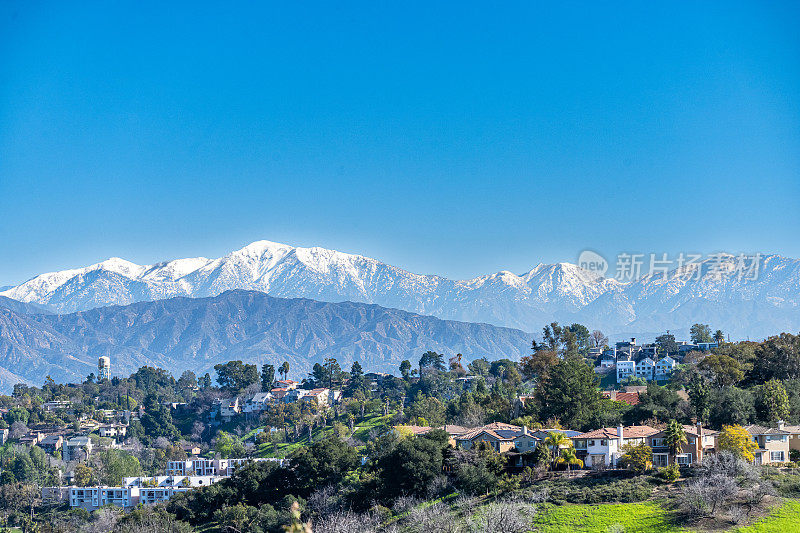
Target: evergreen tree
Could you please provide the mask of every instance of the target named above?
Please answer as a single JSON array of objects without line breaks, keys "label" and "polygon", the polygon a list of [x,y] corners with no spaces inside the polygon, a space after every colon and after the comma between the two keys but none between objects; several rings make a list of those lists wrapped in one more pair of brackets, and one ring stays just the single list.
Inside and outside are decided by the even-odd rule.
[{"label": "evergreen tree", "polygon": [[570,357],[561,361],[550,370],[546,378],[537,386],[536,397],[541,407],[541,419],[558,418],[563,426],[572,429],[578,429],[587,428],[590,421],[600,407],[601,397],[598,387],[598,378],[592,369],[581,359],[574,357]]},{"label": "evergreen tree", "polygon": [[275,379],[275,367],[270,364],[263,364],[261,374],[262,391],[267,392],[272,389]]}]

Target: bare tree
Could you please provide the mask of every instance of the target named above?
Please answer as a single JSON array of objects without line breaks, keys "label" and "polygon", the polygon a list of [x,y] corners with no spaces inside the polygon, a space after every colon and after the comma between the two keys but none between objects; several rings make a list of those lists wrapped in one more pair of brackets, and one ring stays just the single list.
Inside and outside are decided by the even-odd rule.
[{"label": "bare tree", "polygon": [[598,330],[594,330],[590,335],[590,337],[593,347],[602,347],[608,345],[608,338],[602,331]]},{"label": "bare tree", "polygon": [[376,531],[380,523],[379,518],[375,515],[370,513],[362,514],[354,513],[350,511],[336,511],[323,517],[312,523],[314,533],[359,533],[372,532]]},{"label": "bare tree", "polygon": [[511,500],[504,500],[489,504],[479,511],[472,519],[470,523],[470,531],[477,533],[490,533],[494,532],[513,533],[522,533],[530,530],[532,520],[535,514],[535,506]]}]

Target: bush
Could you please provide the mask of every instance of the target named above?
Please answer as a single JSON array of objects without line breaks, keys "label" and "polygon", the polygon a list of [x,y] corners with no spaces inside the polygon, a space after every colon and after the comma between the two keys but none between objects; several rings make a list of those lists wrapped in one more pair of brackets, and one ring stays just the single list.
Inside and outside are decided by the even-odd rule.
[{"label": "bush", "polygon": [[673,464],[666,467],[659,469],[656,475],[661,479],[670,483],[676,481],[680,476],[680,470],[677,464]]}]

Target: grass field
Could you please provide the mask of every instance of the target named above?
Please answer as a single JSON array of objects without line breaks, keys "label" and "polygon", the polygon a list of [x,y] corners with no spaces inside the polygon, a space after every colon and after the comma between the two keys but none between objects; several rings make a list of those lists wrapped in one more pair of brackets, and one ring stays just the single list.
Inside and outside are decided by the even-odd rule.
[{"label": "grass field", "polygon": [[542,505],[534,521],[536,531],[547,533],[607,532],[616,526],[626,533],[662,533],[683,532],[687,530],[674,525],[668,513],[655,502],[643,502],[626,504],[576,505],[566,505],[560,506]]},{"label": "grass field", "polygon": [[796,500],[787,500],[783,505],[776,508],[766,517],[757,521],[749,526],[737,529],[737,533],[762,533],[785,532],[800,532],[800,501]]},{"label": "grass field", "polygon": [[[605,533],[616,528],[625,533],[658,533],[689,532],[698,530],[683,528],[676,524],[670,514],[655,502],[644,502],[640,503],[621,504],[541,506],[534,522],[535,531],[542,533],[578,533],[587,532]],[[783,504],[775,507],[770,514],[748,526],[734,529],[737,533],[767,533],[800,532],[800,500],[786,500]]]}]

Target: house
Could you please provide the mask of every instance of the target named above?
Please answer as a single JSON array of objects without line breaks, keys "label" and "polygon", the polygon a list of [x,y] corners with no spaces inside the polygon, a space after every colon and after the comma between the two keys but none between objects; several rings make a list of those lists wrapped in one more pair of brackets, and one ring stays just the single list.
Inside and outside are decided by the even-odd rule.
[{"label": "house", "polygon": [[300,384],[299,382],[287,379],[285,380],[279,380],[275,382],[278,388],[282,388],[288,390],[292,390],[297,388]]},{"label": "house", "polygon": [[464,449],[469,449],[481,442],[486,443],[500,453],[507,452],[515,447],[515,439],[522,434],[522,428],[518,426],[497,422],[485,426],[473,429],[455,437],[456,447]]},{"label": "house", "polygon": [[[706,454],[715,452],[716,446],[716,438],[719,432],[705,428],[699,422],[696,426],[684,425],[682,427],[686,437],[686,443],[682,443],[674,461],[680,466],[688,466],[702,461]],[[652,448],[653,466],[658,467],[664,467],[669,465],[669,450],[663,430],[648,437],[648,445]]]},{"label": "house", "polygon": [[214,401],[214,406],[212,409],[212,414],[218,412],[220,416],[225,422],[229,422],[234,417],[240,413],[241,409],[238,397],[231,399],[218,399]]},{"label": "house", "polygon": [[70,438],[63,443],[63,460],[66,461],[82,460],[87,459],[91,455],[92,447],[93,447],[91,439],[87,436],[83,435]]},{"label": "house", "polygon": [[609,369],[615,367],[617,361],[612,351],[608,351],[604,352],[600,360],[599,367],[604,370]]},{"label": "house", "polygon": [[336,391],[325,388],[317,388],[309,391],[301,398],[304,401],[316,400],[319,406],[331,406],[341,398],[341,391]]},{"label": "house", "polygon": [[788,432],[789,445],[790,451],[795,450],[800,451],[800,425],[783,425],[779,421],[778,428]]},{"label": "house", "polygon": [[632,406],[638,404],[640,400],[639,393],[637,392],[630,392],[608,391],[603,391],[602,394],[605,398],[611,399],[613,401],[617,401],[625,403]]},{"label": "house", "polygon": [[52,454],[56,451],[62,448],[64,442],[64,438],[60,435],[49,435],[44,438],[38,445],[45,451]]},{"label": "house", "polygon": [[670,356],[665,356],[656,363],[654,369],[654,379],[659,380],[667,380],[674,370],[678,363]]},{"label": "house", "polygon": [[259,413],[266,409],[267,405],[273,400],[273,394],[270,392],[260,392],[255,394],[245,402],[243,409],[243,413],[250,414]]},{"label": "house", "polygon": [[617,382],[622,382],[634,375],[636,368],[636,363],[631,360],[624,360],[618,359],[616,363],[617,378]]},{"label": "house", "polygon": [[20,444],[29,446],[33,446],[38,444],[44,439],[45,435],[40,432],[30,432],[19,439]]},{"label": "house", "polygon": [[201,450],[199,446],[195,444],[185,444],[180,447],[186,452],[187,456],[198,456],[201,452]]},{"label": "house", "polygon": [[655,366],[655,362],[650,357],[645,357],[638,362],[635,366],[635,376],[649,381],[653,379],[653,371]]},{"label": "house", "polygon": [[127,426],[120,424],[106,424],[100,426],[98,430],[99,435],[102,437],[112,438],[123,437],[127,434]]},{"label": "house", "polygon": [[50,412],[54,412],[60,410],[64,410],[69,408],[72,406],[72,402],[67,400],[57,400],[43,403],[41,407],[43,411]]},{"label": "house", "polygon": [[624,445],[636,445],[646,443],[648,437],[659,432],[650,426],[630,426],[624,427],[620,425],[616,428],[610,427],[603,428],[580,434],[573,438],[573,441],[578,457],[583,459],[586,467],[597,468],[615,467],[620,457],[625,453],[623,449]]},{"label": "house", "polygon": [[744,426],[754,441],[758,444],[758,448],[754,453],[755,458],[754,463],[758,465],[763,464],[783,463],[789,461],[789,436],[792,434],[784,429],[784,423],[780,421],[777,428],[769,428],[757,425]]},{"label": "house", "polygon": [[7,428],[2,428],[4,429],[0,429],[0,445],[4,445],[8,439],[9,433],[9,429]]}]

